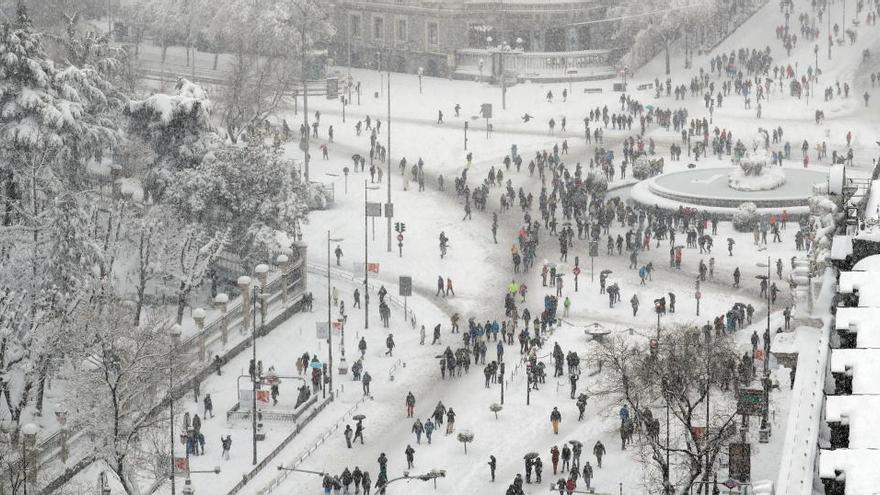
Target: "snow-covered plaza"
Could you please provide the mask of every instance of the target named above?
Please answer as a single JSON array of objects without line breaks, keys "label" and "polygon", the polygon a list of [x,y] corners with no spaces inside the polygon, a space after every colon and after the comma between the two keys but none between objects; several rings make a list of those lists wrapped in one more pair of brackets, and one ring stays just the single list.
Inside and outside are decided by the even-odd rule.
[{"label": "snow-covered plaza", "polygon": [[[539,1],[403,3],[275,0],[262,7],[247,1],[130,1],[106,7],[67,2],[81,14],[52,25],[52,10],[26,1],[2,9],[0,121],[0,494],[384,494],[868,494],[877,489],[877,312],[880,228],[877,89],[880,84],[879,0],[604,1],[598,21],[573,20],[565,37],[494,23],[497,15],[553,9]],[[418,28],[409,8],[427,15],[472,9],[470,47],[456,49],[444,78],[430,56],[434,36],[458,36],[424,21],[429,65],[414,70]],[[353,58],[349,29],[386,30],[373,9],[386,9],[397,48],[379,68],[362,57],[372,46],[358,35]],[[549,55],[558,42],[570,55]]]}]

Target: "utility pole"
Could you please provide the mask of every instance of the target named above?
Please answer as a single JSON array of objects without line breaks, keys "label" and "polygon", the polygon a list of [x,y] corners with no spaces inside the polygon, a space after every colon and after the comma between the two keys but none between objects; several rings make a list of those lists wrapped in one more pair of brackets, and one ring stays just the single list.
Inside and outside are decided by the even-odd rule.
[{"label": "utility pole", "polygon": [[[303,123],[305,132],[301,140],[300,147],[304,155],[304,180],[307,188],[309,184],[309,164],[310,160],[309,149],[309,139],[310,133],[308,119],[308,99],[307,76],[307,68],[309,52],[307,41],[307,27],[309,20],[304,18],[300,20],[301,24],[300,34],[301,40],[302,57],[301,64],[301,77],[303,97]],[[302,14],[307,14],[303,9]]]},{"label": "utility pole", "polygon": [[390,76],[391,78],[390,64],[388,64],[387,81],[387,114],[386,131],[387,137],[386,170],[387,202],[385,212],[387,223],[387,251],[389,254],[392,250],[392,216],[393,210],[391,196],[391,179],[392,175],[391,168],[391,94]]},{"label": "utility pole", "polygon": [[[256,356],[256,309],[257,287],[255,286],[253,290],[253,305],[252,312],[253,316],[252,333],[252,357],[254,365],[254,372],[252,376],[252,409],[251,413],[252,419],[252,443],[253,449],[252,464],[256,466],[258,462],[257,455],[257,403],[256,399],[257,393],[258,379],[256,365],[257,361]],[[260,295],[262,296],[262,290]]]}]

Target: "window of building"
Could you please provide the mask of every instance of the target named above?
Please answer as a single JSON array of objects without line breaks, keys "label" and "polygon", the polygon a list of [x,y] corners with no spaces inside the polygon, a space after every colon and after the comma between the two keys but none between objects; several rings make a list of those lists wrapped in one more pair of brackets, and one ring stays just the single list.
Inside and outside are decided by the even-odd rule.
[{"label": "window of building", "polygon": [[439,25],[435,22],[427,22],[427,42],[429,46],[435,46],[439,45]]},{"label": "window of building", "polygon": [[358,15],[350,15],[350,32],[352,37],[356,38],[360,38],[362,34],[361,31],[361,17]]},{"label": "window of building", "polygon": [[384,40],[384,17],[373,17],[373,40]]},{"label": "window of building", "polygon": [[400,42],[404,42],[408,40],[407,25],[407,19],[398,19],[396,29],[396,40]]}]

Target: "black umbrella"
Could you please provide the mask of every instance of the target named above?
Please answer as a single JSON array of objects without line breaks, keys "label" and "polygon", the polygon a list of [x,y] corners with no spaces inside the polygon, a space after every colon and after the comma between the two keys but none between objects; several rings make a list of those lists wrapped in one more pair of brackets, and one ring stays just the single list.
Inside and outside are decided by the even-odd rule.
[{"label": "black umbrella", "polygon": [[352,418],[357,421],[361,421],[365,419],[366,417],[365,415],[361,414],[356,414],[358,415],[354,415]]},{"label": "black umbrella", "polygon": [[576,445],[580,447],[584,446],[583,445],[583,443],[581,441],[577,440],[571,440],[567,442],[573,445],[573,446]]},{"label": "black umbrella", "polygon": [[526,454],[525,453],[524,459],[529,460],[539,457],[539,454],[535,452],[531,452]]},{"label": "black umbrella", "polygon": [[613,273],[611,270],[606,270],[608,269],[600,271],[600,274],[604,274],[607,275]]}]

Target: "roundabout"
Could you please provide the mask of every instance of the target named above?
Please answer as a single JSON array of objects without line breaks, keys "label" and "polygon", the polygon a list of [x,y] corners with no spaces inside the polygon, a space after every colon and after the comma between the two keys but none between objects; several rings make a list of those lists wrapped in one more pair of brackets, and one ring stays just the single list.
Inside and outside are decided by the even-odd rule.
[{"label": "roundabout", "polygon": [[631,196],[634,201],[647,206],[658,206],[663,209],[696,208],[731,217],[739,205],[745,202],[754,203],[761,214],[780,213],[785,210],[790,214],[808,213],[808,200],[813,194],[813,185],[819,183],[827,183],[828,177],[827,172],[791,168],[775,169],[784,171],[784,181],[775,180],[772,188],[734,188],[736,183],[729,178],[739,172],[738,166],[722,167],[690,170],[668,173],[642,181],[632,188]]}]

